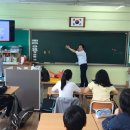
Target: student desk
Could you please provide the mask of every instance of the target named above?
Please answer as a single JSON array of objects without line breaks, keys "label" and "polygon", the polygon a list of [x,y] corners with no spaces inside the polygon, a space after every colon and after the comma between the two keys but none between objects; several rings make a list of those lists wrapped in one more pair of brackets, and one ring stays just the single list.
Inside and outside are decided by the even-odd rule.
[{"label": "student desk", "polygon": [[6,86],[8,87],[5,93],[3,94],[11,94],[11,95],[15,93],[19,88],[19,86]]},{"label": "student desk", "polygon": [[[80,102],[82,105],[89,106],[89,103],[92,98],[92,92],[91,91],[87,93],[84,94],[84,91],[85,87],[81,87],[81,92],[80,93],[76,92],[73,94],[78,94],[79,96]],[[48,87],[47,95],[50,96],[48,97],[54,96],[54,97],[59,95],[59,94],[58,90],[57,92],[53,92],[52,89],[52,87]],[[111,98],[113,101],[113,96],[116,94],[111,93]],[[87,107],[86,106],[86,111],[88,111]]]},{"label": "student desk", "polygon": [[[81,91],[80,93],[76,92],[73,94],[77,94],[87,96],[91,96],[92,98],[92,92],[87,92],[89,93],[84,94],[84,91],[85,87],[80,87]],[[48,96],[59,95],[59,94],[58,90],[57,92],[53,92],[52,89],[52,87],[48,87],[48,91],[47,92]]]},{"label": "student desk", "polygon": [[[87,92],[89,93],[84,94],[84,91],[85,87],[79,87],[81,88],[81,92],[80,93],[76,92],[74,92],[74,94],[79,95],[80,102],[83,106],[84,103],[87,107],[86,101],[84,100],[88,99],[92,99],[92,92]],[[59,94],[58,90],[57,92],[53,92],[52,89],[52,87],[48,87],[47,95],[50,97],[53,96],[58,96]]]},{"label": "student desk", "polygon": [[[8,87],[5,93],[3,94],[8,94],[12,95],[20,88],[17,86],[8,86]],[[3,109],[2,107],[1,111]]]},{"label": "student desk", "polygon": [[[57,92],[53,92],[52,89],[52,87],[48,87],[48,91],[47,92],[48,96],[59,95],[59,94],[58,90]],[[74,93],[81,95],[79,94],[83,94],[84,88],[85,87],[81,87],[81,92],[80,93],[76,92]]]},{"label": "student desk", "polygon": [[102,121],[106,118],[98,118],[100,119],[96,118],[95,114],[92,114],[93,117],[96,124],[98,128],[98,130],[103,130],[102,125]]},{"label": "student desk", "polygon": [[[80,93],[76,92],[74,93],[81,95],[88,96],[92,98],[92,92],[89,92],[84,94],[84,91],[85,87],[79,87],[81,88],[81,92]],[[52,89],[52,87],[48,87],[48,89],[47,93],[49,96],[58,95],[59,94],[58,90],[57,92],[53,92]],[[111,93],[112,96],[116,95],[112,93]]]},{"label": "student desk", "polygon": [[[63,114],[61,113],[42,113],[41,116],[38,126],[37,130],[66,130],[65,126],[64,128],[63,118]],[[98,130],[98,128],[96,124],[92,115],[93,114],[87,114],[87,125],[82,129],[85,130]]]},{"label": "student desk", "polygon": [[[59,94],[58,90],[57,92],[53,92],[52,89],[52,87],[48,87],[47,95],[50,97],[53,96],[58,96]],[[84,87],[81,87],[81,92],[79,93],[77,92],[73,93],[79,95],[79,98],[82,105],[83,103],[83,95]]]},{"label": "student desk", "polygon": [[43,96],[44,98],[44,95],[46,95],[45,91],[47,90],[44,88],[48,88],[48,86],[52,86],[56,84],[57,82],[58,81],[62,79],[58,78],[50,78],[50,81],[46,82],[45,81],[41,81],[41,94],[40,92],[41,96],[41,101]]},{"label": "student desk", "polygon": [[57,81],[61,80],[61,78],[50,78],[50,81],[46,82],[42,81],[41,84],[45,84],[49,85],[52,84],[53,85],[57,83]]}]

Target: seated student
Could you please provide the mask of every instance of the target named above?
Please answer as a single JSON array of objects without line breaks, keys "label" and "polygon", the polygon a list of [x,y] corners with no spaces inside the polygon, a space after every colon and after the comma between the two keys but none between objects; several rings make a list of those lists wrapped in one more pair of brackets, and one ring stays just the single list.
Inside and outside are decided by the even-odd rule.
[{"label": "seated student", "polygon": [[130,119],[130,89],[128,88],[129,89],[125,89],[121,92],[119,100],[120,108],[117,108],[115,112],[115,115],[112,116],[107,118],[102,122],[102,127],[103,125],[104,130],[130,130],[130,121],[129,123]]},{"label": "seated student", "polygon": [[78,92],[82,91],[81,90],[75,83],[70,81],[70,80],[72,77],[72,71],[70,69],[66,69],[63,74],[61,80],[62,81],[59,81],[53,86],[52,91],[58,91],[59,93],[59,97],[65,97],[72,98],[73,96],[73,92],[76,92],[74,91]]},{"label": "seated student", "polygon": [[84,93],[89,93],[87,92],[92,91],[93,95],[92,101],[93,100],[98,100],[103,101],[110,100],[110,92],[113,92],[114,94],[118,94],[118,92],[116,88],[112,85],[109,79],[108,73],[104,70],[102,69],[100,70],[99,70],[96,74],[95,78],[92,82],[87,85],[89,86],[85,88]]},{"label": "seated student", "polygon": [[75,105],[71,106],[65,111],[65,112],[63,116],[63,119],[64,125],[66,128],[66,130],[82,130],[82,129],[86,124],[86,114],[83,109],[79,106]]},{"label": "seated student", "polygon": [[5,115],[7,117],[11,116],[10,115],[10,111],[11,112],[14,100],[14,97],[9,95],[3,95],[4,93],[7,89],[7,87],[5,86],[1,87],[0,88],[0,110],[1,108],[4,109],[2,108],[7,107],[7,109]]}]

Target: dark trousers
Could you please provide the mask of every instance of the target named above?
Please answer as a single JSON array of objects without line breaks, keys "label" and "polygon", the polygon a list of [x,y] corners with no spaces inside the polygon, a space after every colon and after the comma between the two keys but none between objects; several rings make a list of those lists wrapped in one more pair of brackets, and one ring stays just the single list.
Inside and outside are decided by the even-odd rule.
[{"label": "dark trousers", "polygon": [[6,107],[7,107],[6,114],[5,114],[8,118],[10,114],[10,112],[11,112],[14,100],[14,97],[12,96],[7,96],[9,95],[6,96],[2,97],[4,96],[0,96],[0,109]]},{"label": "dark trousers", "polygon": [[81,64],[80,67],[80,76],[81,80],[80,87],[87,87],[88,83],[87,77],[86,76],[86,72],[88,67],[87,64]]}]

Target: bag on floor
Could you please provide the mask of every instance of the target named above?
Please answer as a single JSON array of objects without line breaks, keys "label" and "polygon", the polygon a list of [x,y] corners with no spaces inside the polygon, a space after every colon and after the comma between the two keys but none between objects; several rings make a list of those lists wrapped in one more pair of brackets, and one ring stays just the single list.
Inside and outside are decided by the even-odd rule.
[{"label": "bag on floor", "polygon": [[27,108],[23,110],[22,109],[21,105],[17,97],[15,96],[14,95],[15,99],[14,97],[14,102],[12,110],[10,117],[9,125],[6,130],[17,130],[19,128],[23,127],[24,125],[31,116],[33,114],[34,108],[33,107]]},{"label": "bag on floor", "polygon": [[55,99],[44,98],[43,101],[42,105],[40,110],[43,112],[48,113],[52,113],[53,110],[55,105]]}]

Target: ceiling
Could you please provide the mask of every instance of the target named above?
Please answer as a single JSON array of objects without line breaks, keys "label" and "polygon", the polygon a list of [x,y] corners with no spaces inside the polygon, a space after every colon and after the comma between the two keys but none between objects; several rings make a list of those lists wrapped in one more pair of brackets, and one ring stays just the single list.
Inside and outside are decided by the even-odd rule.
[{"label": "ceiling", "polygon": [[55,4],[70,5],[90,5],[95,6],[93,5],[108,6],[130,6],[130,0],[0,0],[0,3],[32,3],[36,4],[34,3],[45,4]]}]

